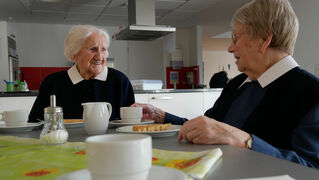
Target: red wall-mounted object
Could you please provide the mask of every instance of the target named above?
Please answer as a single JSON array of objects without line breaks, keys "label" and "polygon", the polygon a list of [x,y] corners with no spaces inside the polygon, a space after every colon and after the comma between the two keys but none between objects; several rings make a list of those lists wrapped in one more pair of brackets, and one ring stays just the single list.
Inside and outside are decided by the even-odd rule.
[{"label": "red wall-mounted object", "polygon": [[176,84],[176,89],[191,89],[195,87],[199,84],[199,66],[192,66],[190,67],[183,67],[180,69],[174,69],[171,67],[166,67],[166,85],[168,89],[173,88],[174,88],[174,81]]},{"label": "red wall-mounted object", "polygon": [[29,90],[39,90],[40,86],[41,83],[46,76],[53,73],[60,71],[68,70],[70,68],[68,67],[20,67],[20,81],[26,80],[25,81],[27,82]]}]

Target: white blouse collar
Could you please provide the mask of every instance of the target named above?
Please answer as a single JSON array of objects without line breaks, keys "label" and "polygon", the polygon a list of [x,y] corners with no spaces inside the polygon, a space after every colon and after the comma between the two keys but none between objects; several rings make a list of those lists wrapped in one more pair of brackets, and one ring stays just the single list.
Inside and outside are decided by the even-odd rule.
[{"label": "white blouse collar", "polygon": [[[298,66],[299,66],[292,56],[289,55],[285,57],[272,66],[261,75],[257,80],[258,82],[261,86],[263,88],[280,77],[281,76],[290,70]],[[241,87],[244,83],[252,81],[248,76],[247,79],[238,87]]]},{"label": "white blouse collar", "polygon": [[[67,72],[69,77],[74,85],[80,82],[85,79],[80,75],[80,74],[76,67],[76,65],[73,65]],[[105,65],[103,72],[99,74],[99,75],[94,78],[95,79],[103,81],[106,81],[107,76],[108,72],[108,69]]]}]

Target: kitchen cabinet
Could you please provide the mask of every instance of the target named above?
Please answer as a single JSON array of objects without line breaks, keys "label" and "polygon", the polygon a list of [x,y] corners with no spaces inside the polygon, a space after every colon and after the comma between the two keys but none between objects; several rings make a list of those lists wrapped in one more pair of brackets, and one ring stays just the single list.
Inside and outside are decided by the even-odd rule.
[{"label": "kitchen cabinet", "polygon": [[27,110],[30,112],[31,109],[33,105],[36,98],[36,96],[22,96],[18,97],[0,97],[0,112],[14,110]]},{"label": "kitchen cabinet", "polygon": [[200,115],[203,115],[206,110],[212,107],[219,96],[220,96],[222,89],[216,89],[212,90],[212,89],[207,90],[170,90],[167,92],[161,92],[161,90],[155,92],[149,91],[135,93],[135,101],[139,103],[146,103],[151,104],[165,111],[181,117],[184,117],[190,119],[194,118]]},{"label": "kitchen cabinet", "polygon": [[214,104],[220,95],[221,93],[221,91],[217,91],[213,92],[204,92],[203,95],[203,113],[204,113],[209,109],[212,107],[213,107]]},{"label": "kitchen cabinet", "polygon": [[135,98],[135,102],[146,104],[148,103],[148,94],[134,94]]},{"label": "kitchen cabinet", "polygon": [[181,117],[185,117],[186,118],[191,119],[200,115],[202,115],[203,111],[203,93],[198,92],[200,93],[173,93],[153,94],[149,94],[148,96],[149,103],[165,111]]},{"label": "kitchen cabinet", "polygon": [[[167,90],[145,91],[140,91],[135,93],[135,101],[139,103],[151,104],[165,111],[181,117],[184,117],[190,119],[194,118],[200,115],[203,115],[206,110],[212,107],[219,96],[220,96],[222,89],[203,89],[199,90]],[[32,96],[6,97],[0,97],[0,112],[11,110],[24,109],[30,111],[36,98],[36,95]]]}]

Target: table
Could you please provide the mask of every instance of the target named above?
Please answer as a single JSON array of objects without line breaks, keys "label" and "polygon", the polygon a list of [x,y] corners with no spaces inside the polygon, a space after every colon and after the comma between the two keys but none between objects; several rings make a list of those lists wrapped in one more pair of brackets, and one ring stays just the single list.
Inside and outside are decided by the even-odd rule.
[{"label": "table", "polygon": [[[174,136],[161,138],[152,138],[153,148],[164,149],[162,150],[185,151],[191,151],[193,152],[211,149],[220,147],[223,153],[222,157],[209,172],[205,179],[214,180],[223,180],[245,178],[251,178],[283,175],[287,174],[296,179],[318,180],[319,174],[319,170],[307,167],[294,163],[250,150],[227,145],[197,145],[183,141],[178,143],[177,139],[177,135]],[[69,133],[69,142],[84,142],[88,136],[82,126],[77,128],[71,128],[67,129]],[[1,135],[7,135],[34,138],[39,138],[41,131],[41,129],[28,132],[0,134]],[[106,133],[117,133],[114,128],[109,128]]]}]

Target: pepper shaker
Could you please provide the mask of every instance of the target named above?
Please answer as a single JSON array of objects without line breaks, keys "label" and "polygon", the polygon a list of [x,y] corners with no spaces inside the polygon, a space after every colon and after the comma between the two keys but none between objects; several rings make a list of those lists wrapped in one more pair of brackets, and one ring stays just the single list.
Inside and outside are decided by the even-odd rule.
[{"label": "pepper shaker", "polygon": [[51,94],[50,99],[50,106],[44,109],[44,126],[42,131],[40,135],[40,140],[45,144],[62,144],[66,142],[68,138],[68,133],[64,125],[63,118],[63,111],[62,107],[60,107],[56,106],[56,96]]}]

